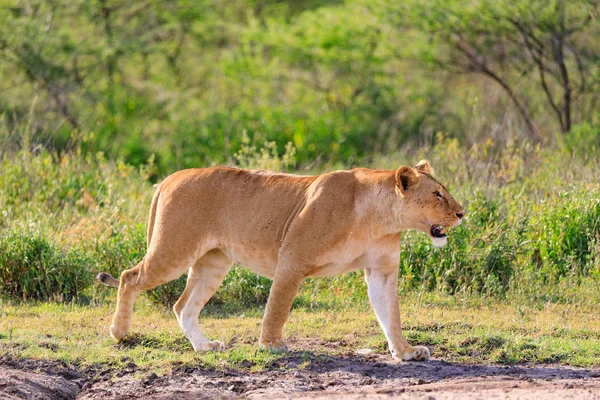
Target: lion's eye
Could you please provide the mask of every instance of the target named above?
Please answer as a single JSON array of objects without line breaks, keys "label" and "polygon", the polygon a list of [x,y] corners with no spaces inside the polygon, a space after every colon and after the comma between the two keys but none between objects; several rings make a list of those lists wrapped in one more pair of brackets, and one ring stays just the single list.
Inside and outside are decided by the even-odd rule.
[{"label": "lion's eye", "polygon": [[443,196],[439,191],[435,191],[437,192],[434,192],[434,194],[438,199],[442,199],[443,197]]}]

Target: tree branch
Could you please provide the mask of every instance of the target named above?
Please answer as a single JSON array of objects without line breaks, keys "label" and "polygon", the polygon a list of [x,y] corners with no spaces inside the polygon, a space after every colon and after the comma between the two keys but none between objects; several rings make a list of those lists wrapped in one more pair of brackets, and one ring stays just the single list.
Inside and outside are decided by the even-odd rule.
[{"label": "tree branch", "polygon": [[552,45],[553,53],[560,70],[562,81],[562,85],[564,90],[563,97],[563,104],[564,122],[561,127],[563,133],[570,131],[572,122],[571,119],[571,89],[569,76],[564,57],[564,40],[566,31],[565,24],[565,17],[564,0],[560,0],[559,3],[560,8],[559,15],[559,20],[560,32],[555,33],[553,36]]},{"label": "tree branch", "polygon": [[[556,103],[546,80],[546,69],[542,58],[536,53],[530,40],[530,36],[521,25],[518,21],[513,21],[514,25],[520,33],[524,42],[525,47],[538,68],[541,84],[550,105],[556,114],[560,124],[561,128],[564,126],[563,116],[561,111]],[[537,51],[542,51],[542,47],[537,47]]]},{"label": "tree branch", "polygon": [[517,108],[525,122],[530,133],[537,136],[537,130],[528,112],[525,107],[520,101],[508,83],[489,68],[485,62],[476,54],[471,51],[458,41],[454,44],[459,51],[465,55],[469,61],[469,65],[472,71],[481,74],[490,78],[497,82],[506,92]]}]

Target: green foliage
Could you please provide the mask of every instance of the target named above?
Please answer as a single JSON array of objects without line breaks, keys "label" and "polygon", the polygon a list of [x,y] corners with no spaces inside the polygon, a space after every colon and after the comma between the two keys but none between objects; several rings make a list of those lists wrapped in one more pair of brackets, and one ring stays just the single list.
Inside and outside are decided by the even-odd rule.
[{"label": "green foliage", "polygon": [[[233,310],[245,309],[257,307],[263,307],[266,303],[269,293],[271,285],[271,280],[257,275],[235,264],[227,275],[217,292],[211,299],[207,305],[208,309]],[[186,285],[186,275],[176,280],[158,287],[148,292],[149,299],[156,304],[166,307],[172,307],[181,295]]]},{"label": "green foliage", "polygon": [[280,157],[277,150],[277,145],[275,141],[265,141],[262,146],[257,151],[257,142],[261,141],[261,135],[255,135],[252,143],[246,132],[243,132],[242,139],[242,145],[239,151],[234,154],[234,157],[241,168],[270,170],[274,171],[289,170],[295,165],[295,157],[296,150],[292,143],[288,142],[285,147],[285,151]]},{"label": "green foliage", "polygon": [[[576,301],[578,288],[600,280],[600,188],[595,178],[596,162],[566,151],[563,145],[544,150],[536,146],[520,145],[498,146],[489,140],[466,149],[456,140],[438,134],[436,147],[422,147],[411,156],[412,162],[426,155],[457,199],[467,205],[468,216],[461,226],[450,231],[448,246],[435,250],[429,240],[420,233],[407,232],[401,241],[400,289],[406,292],[442,291],[447,293],[495,296],[519,296],[547,301]],[[101,153],[95,157],[44,152],[37,155],[22,152],[1,160],[5,173],[0,176],[0,223],[4,231],[2,256],[6,257],[4,294],[21,298],[59,297],[72,299],[78,293],[101,300],[109,291],[92,289],[93,276],[102,270],[115,276],[137,264],[145,254],[147,213],[153,189],[148,182],[152,175],[152,166],[139,169],[105,159]],[[296,305],[318,309],[333,304],[344,306],[367,303],[363,274],[359,271],[348,275],[325,279],[308,279],[303,285]],[[237,309],[264,305],[268,296],[271,282],[235,265],[209,305],[216,308]],[[234,156],[240,164],[250,168],[293,168],[294,148],[289,144],[282,155],[274,144],[258,136],[254,141],[244,135],[241,149]],[[185,287],[185,276],[148,293],[150,300],[167,308],[173,305]],[[64,288],[49,274],[42,289],[32,289],[33,276],[46,274],[59,263],[64,275],[71,266],[74,276],[66,279]],[[404,155],[374,161],[377,167],[396,168]],[[14,262],[26,251],[34,251],[35,268],[28,270],[27,264]],[[40,232],[33,238],[15,232]]]},{"label": "green foliage", "polygon": [[[566,132],[566,107],[571,109],[569,126],[594,127],[598,124],[597,99],[600,71],[597,57],[600,32],[595,6],[585,1],[452,1],[327,0],[279,1],[202,1],[125,3],[113,6],[103,1],[73,2],[25,1],[0,10],[0,73],[11,78],[0,82],[0,149],[12,152],[44,148],[59,152],[80,149],[87,156],[102,151],[111,159],[121,159],[128,164],[142,166],[152,157],[159,176],[184,168],[238,162],[232,155],[244,148],[244,134],[253,142],[274,141],[280,155],[289,141],[296,147],[295,159],[299,167],[365,164],[379,153],[435,142],[436,133],[442,131],[467,143],[490,135],[497,141],[515,137],[552,140],[551,133],[559,128]],[[562,56],[552,49],[553,38],[562,38]],[[547,86],[542,87],[538,60],[543,63]],[[567,106],[565,87],[572,88]],[[561,67],[565,67],[570,85],[566,83]],[[528,50],[525,38],[536,45]]]},{"label": "green foliage", "polygon": [[234,266],[225,279],[221,287],[217,292],[216,296],[212,299],[212,303],[216,305],[220,305],[245,308],[261,307],[265,305],[268,297],[271,286],[271,280],[257,275],[239,266]]},{"label": "green foliage", "polygon": [[588,276],[593,265],[593,261],[598,255],[597,243],[600,236],[600,191],[595,188],[590,190],[566,190],[560,194],[561,201],[552,202],[550,207],[545,207],[537,216],[532,216],[530,222],[532,226],[527,232],[526,239],[532,242],[532,259],[535,263],[537,268],[536,273],[546,284],[553,284],[558,278],[571,276],[575,277]]},{"label": "green foliage", "polygon": [[63,155],[43,151],[36,155],[23,151],[9,158],[4,157],[0,160],[4,173],[0,175],[0,226],[3,230],[0,254],[3,274],[0,285],[0,292],[16,298],[52,299],[63,300],[86,297],[95,275],[106,268],[116,274],[142,254],[144,249],[146,212],[138,208],[138,201],[146,209],[151,193],[151,186],[146,182],[149,176],[147,168],[139,170],[121,163],[108,161],[100,153],[95,157],[84,157],[79,154]]},{"label": "green foliage", "polygon": [[506,1],[485,0],[459,1],[407,1],[400,5],[396,1],[375,1],[372,7],[400,33],[410,32],[420,44],[399,50],[406,57],[414,57],[436,67],[450,71],[484,76],[503,90],[518,111],[529,133],[533,136],[543,134],[533,120],[540,115],[538,111],[544,108],[552,111],[546,116],[555,120],[555,125],[564,133],[569,132],[575,124],[594,120],[596,111],[590,105],[597,101],[600,82],[600,65],[596,56],[588,51],[587,39],[597,36],[600,26],[597,20],[598,4],[585,0],[566,1],[562,0]]},{"label": "green foliage", "polygon": [[[469,204],[470,215],[464,226],[451,231],[448,246],[440,250],[434,250],[432,245],[416,234],[406,235],[402,245],[400,266],[404,284],[409,288],[420,287],[427,290],[438,288],[453,294],[459,291],[481,293],[491,295],[504,295],[512,289],[518,288],[534,292],[543,292],[538,285],[544,285],[547,289],[564,279],[575,284],[584,277],[590,277],[598,254],[597,243],[600,236],[600,205],[598,198],[600,191],[596,188],[592,190],[581,190],[565,191],[550,201],[537,203],[521,199],[520,203],[509,203],[509,198],[502,198],[506,209],[504,215],[494,212],[498,204],[493,201],[478,202],[477,198]],[[474,194],[481,199],[481,193]]]},{"label": "green foliage", "polygon": [[95,263],[101,271],[106,272],[118,278],[123,269],[130,268],[136,265],[144,256],[146,249],[146,224],[138,223],[133,226],[112,232],[112,234],[104,240],[96,242],[94,248],[91,253],[94,255]]},{"label": "green foliage", "polygon": [[574,154],[580,158],[594,157],[600,149],[600,125],[592,125],[588,123],[584,123],[574,127],[569,134],[563,137],[563,144],[567,152]]},{"label": "green foliage", "polygon": [[58,246],[49,242],[45,237],[38,233],[11,230],[0,236],[0,292],[2,296],[26,300],[44,300],[69,301],[80,297],[81,293],[91,282],[91,260],[79,251],[73,250],[63,250]]}]

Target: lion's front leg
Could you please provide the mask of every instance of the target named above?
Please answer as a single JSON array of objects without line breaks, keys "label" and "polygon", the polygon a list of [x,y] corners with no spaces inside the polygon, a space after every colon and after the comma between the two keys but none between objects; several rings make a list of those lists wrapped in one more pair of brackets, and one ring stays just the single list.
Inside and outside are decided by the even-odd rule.
[{"label": "lion's front leg", "polygon": [[273,351],[288,351],[283,336],[283,327],[288,318],[294,298],[297,294],[304,276],[298,273],[287,266],[279,266],[273,282],[262,323],[261,333],[259,344],[261,348]]},{"label": "lion's front leg", "polygon": [[374,311],[387,339],[390,350],[394,359],[403,360],[429,360],[430,356],[429,348],[422,346],[412,346],[402,337],[398,301],[398,274],[397,265],[389,268],[380,268],[365,269],[366,279],[368,287],[368,295]]}]

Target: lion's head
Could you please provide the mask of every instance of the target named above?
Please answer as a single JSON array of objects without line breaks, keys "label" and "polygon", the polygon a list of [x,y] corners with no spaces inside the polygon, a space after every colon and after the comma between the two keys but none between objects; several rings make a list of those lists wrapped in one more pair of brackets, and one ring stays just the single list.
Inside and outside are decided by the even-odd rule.
[{"label": "lion's head", "polygon": [[433,175],[433,170],[427,160],[422,160],[414,167],[400,167],[396,172],[396,180],[397,190],[402,200],[400,206],[404,222],[408,229],[414,229],[426,233],[437,247],[445,246],[447,239],[446,230],[460,224],[465,214],[464,208],[452,197],[448,191]]}]

